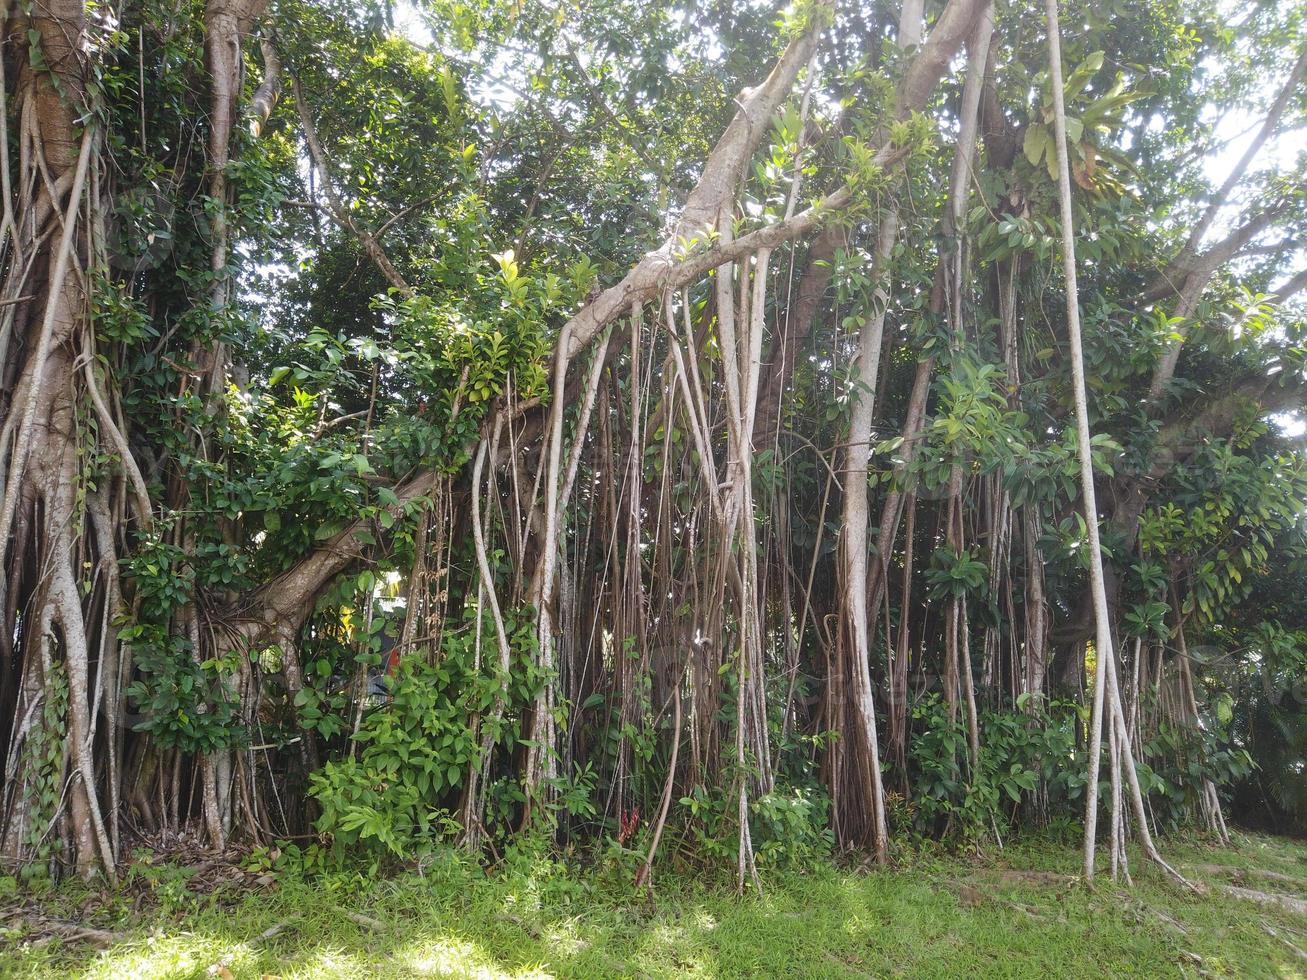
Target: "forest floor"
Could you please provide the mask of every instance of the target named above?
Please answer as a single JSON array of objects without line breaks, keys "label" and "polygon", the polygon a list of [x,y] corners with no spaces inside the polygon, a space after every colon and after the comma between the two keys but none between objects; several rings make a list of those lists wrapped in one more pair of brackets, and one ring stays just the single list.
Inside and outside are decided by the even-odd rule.
[{"label": "forest floor", "polygon": [[311,875],[272,868],[267,855],[238,867],[209,863],[191,867],[138,859],[125,883],[112,892],[65,885],[38,898],[0,877],[0,976],[43,977],[552,977],[838,977],[861,976],[966,977],[1307,977],[1307,844],[1242,834],[1231,849],[1175,840],[1163,842],[1168,859],[1200,886],[1201,894],[1186,892],[1134,857],[1134,887],[1113,883],[1105,872],[1092,892],[1076,879],[1080,856],[1073,843],[1019,842],[978,856],[915,852],[888,873],[821,866],[805,874],[774,872],[764,876],[764,894],[737,899],[727,881],[662,874],[651,897],[630,887],[629,861],[606,861],[585,870],[522,855],[487,870],[453,857],[394,875],[335,872]]}]

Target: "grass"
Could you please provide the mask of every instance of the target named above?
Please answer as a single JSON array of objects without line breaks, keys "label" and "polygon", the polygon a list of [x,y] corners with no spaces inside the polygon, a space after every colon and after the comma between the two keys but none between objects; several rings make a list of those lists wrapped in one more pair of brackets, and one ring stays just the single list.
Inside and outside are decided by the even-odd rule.
[{"label": "grass", "polygon": [[[1104,874],[1093,892],[1077,882],[1078,853],[1073,845],[1023,841],[983,856],[913,855],[894,871],[856,872],[823,865],[803,874],[772,872],[762,895],[737,899],[726,882],[666,875],[657,879],[654,899],[631,890],[627,868],[604,862],[586,869],[523,854],[489,871],[452,856],[390,878],[355,873],[247,875],[245,885],[195,897],[183,869],[152,866],[130,886],[111,894],[67,886],[34,903],[30,896],[0,897],[0,976],[69,977],[733,977],[773,976],[1052,977],[1184,976],[1307,977],[1307,916],[1229,896],[1216,883],[1228,882],[1267,892],[1307,897],[1307,845],[1249,835],[1229,850],[1188,842],[1166,842],[1167,857],[1210,886],[1204,895],[1179,891],[1136,857],[1134,888],[1115,884]],[[50,936],[52,921],[102,930],[104,946]]]}]

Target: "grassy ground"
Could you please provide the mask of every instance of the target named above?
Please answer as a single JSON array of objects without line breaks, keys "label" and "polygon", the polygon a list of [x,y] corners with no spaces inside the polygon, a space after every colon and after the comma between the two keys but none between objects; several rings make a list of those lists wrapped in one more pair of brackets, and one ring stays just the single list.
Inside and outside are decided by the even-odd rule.
[{"label": "grassy ground", "polygon": [[914,976],[1058,977],[1179,976],[1307,977],[1307,912],[1233,896],[1222,885],[1307,900],[1307,846],[1267,837],[1241,837],[1232,850],[1170,840],[1165,850],[1183,871],[1208,884],[1206,895],[1185,894],[1136,858],[1134,888],[1112,884],[1105,874],[1093,893],[1075,880],[1079,856],[1072,845],[1023,843],[980,857],[913,856],[894,872],[859,873],[823,867],[806,874],[771,874],[763,895],[737,899],[729,887],[698,879],[659,877],[653,900],[630,889],[627,872],[608,865],[569,871],[550,861],[521,857],[489,872],[451,858],[389,879],[352,873],[244,875],[240,883],[196,897],[198,877],[172,868],[150,867],[113,895],[64,888],[38,902],[17,893],[0,898],[0,976],[44,977],[591,977]]}]

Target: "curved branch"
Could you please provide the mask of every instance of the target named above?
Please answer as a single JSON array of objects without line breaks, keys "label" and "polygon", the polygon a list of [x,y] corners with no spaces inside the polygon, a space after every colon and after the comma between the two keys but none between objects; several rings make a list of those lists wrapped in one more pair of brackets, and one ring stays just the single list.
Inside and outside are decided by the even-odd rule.
[{"label": "curved branch", "polygon": [[260,46],[264,69],[264,78],[252,97],[249,111],[251,132],[256,137],[260,135],[279,99],[282,91],[281,64],[275,45],[264,39]]}]

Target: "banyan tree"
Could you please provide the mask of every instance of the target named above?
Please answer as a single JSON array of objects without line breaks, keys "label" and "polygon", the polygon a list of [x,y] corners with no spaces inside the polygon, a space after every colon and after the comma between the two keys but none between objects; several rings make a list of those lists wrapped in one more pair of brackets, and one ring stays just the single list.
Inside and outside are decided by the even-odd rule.
[{"label": "banyan tree", "polygon": [[438,838],[479,851],[516,832],[637,841],[647,862],[688,841],[734,865],[742,889],[781,842],[889,858],[896,833],[991,839],[1059,817],[1083,821],[1090,877],[1098,838],[1121,874],[1130,837],[1165,866],[1152,833],[1185,825],[1225,838],[1224,802],[1246,784],[1257,690],[1302,664],[1306,470],[1296,415],[1304,393],[1302,160],[1288,152],[1305,112],[1302,10],[1255,3],[1230,25],[1217,3],[939,2],[750,4],[345,3],[333,0],[25,0],[5,4],[0,149],[0,855],[25,873],[115,874],[135,841],[187,832],[215,849],[291,837],[405,853]]}]

